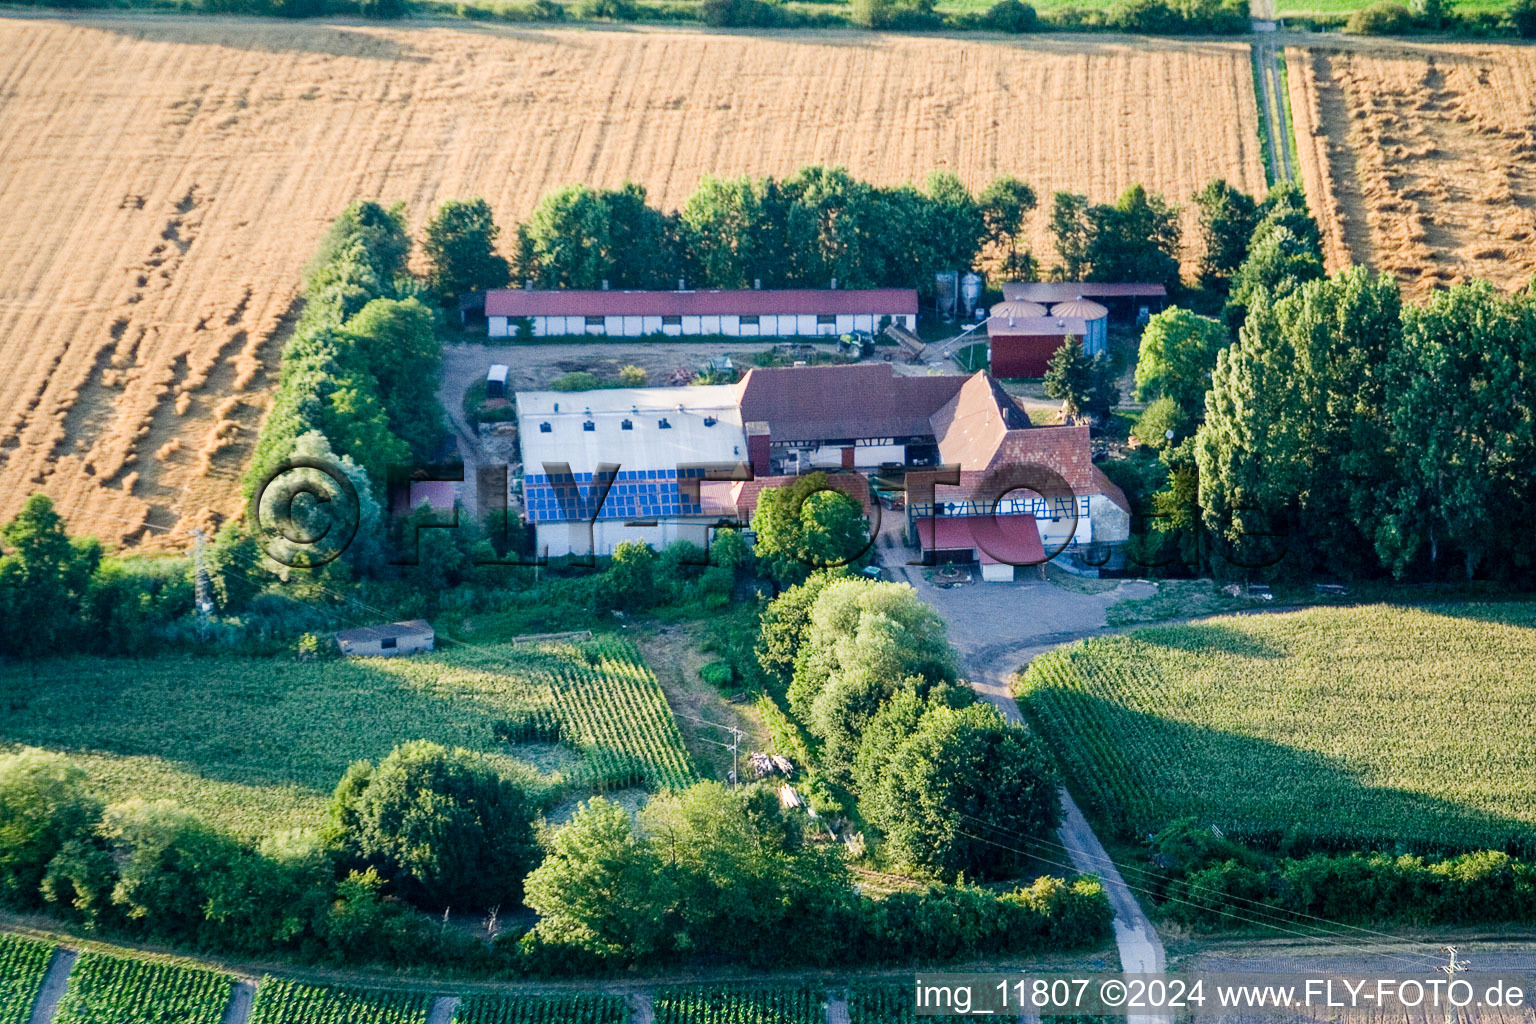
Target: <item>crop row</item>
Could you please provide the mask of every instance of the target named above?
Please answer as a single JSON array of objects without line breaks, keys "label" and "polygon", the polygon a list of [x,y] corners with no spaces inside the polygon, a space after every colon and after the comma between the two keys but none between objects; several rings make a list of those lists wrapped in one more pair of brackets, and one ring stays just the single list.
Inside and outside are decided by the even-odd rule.
[{"label": "crop row", "polygon": [[228,976],[210,971],[84,952],[70,972],[67,988],[54,1018],[55,1024],[219,1024],[227,1007],[234,981]]},{"label": "crop row", "polygon": [[653,1000],[655,1024],[825,1024],[825,990],[804,987],[740,988],[724,986],[698,986],[657,991]]},{"label": "crop row", "polygon": [[314,986],[267,976],[259,984],[248,1024],[425,1024],[432,997],[419,994],[368,991],[343,987]]},{"label": "crop row", "polygon": [[916,1024],[917,1020],[913,986],[904,984],[872,984],[854,986],[849,990],[848,1005],[850,1024]]},{"label": "crop row", "polygon": [[1536,700],[1536,610],[1513,605],[1438,609],[1366,607],[1217,620],[1093,640],[1037,658],[1017,683],[1022,705],[1032,727],[1047,739],[1074,791],[1103,826],[1124,837],[1142,836],[1181,816],[1194,816],[1234,837],[1267,844],[1287,834],[1330,849],[1400,843],[1427,853],[1480,847],[1536,850],[1536,741],[1528,727],[1528,710]]},{"label": "crop row", "polygon": [[452,1024],[629,1024],[630,1014],[625,1000],[619,996],[570,993],[558,995],[505,997],[501,996],[475,996],[464,999],[455,1010]]},{"label": "crop row", "polygon": [[591,788],[602,789],[637,784],[664,788],[686,786],[694,777],[681,736],[659,684],[631,644],[615,641],[597,641],[582,648],[589,665],[566,665],[550,673],[549,681],[561,721],[563,738],[581,748],[588,757]]},{"label": "crop row", "polygon": [[16,936],[0,935],[0,1024],[23,1024],[29,1018],[34,1000],[47,969],[53,947],[48,944]]}]

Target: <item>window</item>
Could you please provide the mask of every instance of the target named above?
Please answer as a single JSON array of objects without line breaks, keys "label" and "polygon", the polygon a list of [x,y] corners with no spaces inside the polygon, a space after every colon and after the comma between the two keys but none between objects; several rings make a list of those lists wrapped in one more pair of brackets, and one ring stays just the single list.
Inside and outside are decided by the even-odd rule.
[{"label": "window", "polygon": [[633,424],[631,420],[627,418],[621,421],[621,430],[633,430]]},{"label": "window", "polygon": [[682,322],[682,317],[680,316],[662,316],[662,322],[663,326],[681,326]]},{"label": "window", "polygon": [[835,326],[837,321],[836,314],[817,314],[817,325],[830,325]]},{"label": "window", "polygon": [[743,326],[758,326],[760,317],[756,315],[744,315],[739,317],[739,323]]},{"label": "window", "polygon": [[380,644],[381,649],[397,649],[397,638],[390,637],[381,639]]},{"label": "window", "polygon": [[584,318],[585,326],[589,328],[594,327],[605,327],[605,317],[601,316],[587,316]]},{"label": "window", "polygon": [[588,420],[583,422],[583,430],[587,432],[595,431],[595,422]]},{"label": "window", "polygon": [[540,423],[539,427],[540,433],[552,433],[552,425],[546,421]]}]

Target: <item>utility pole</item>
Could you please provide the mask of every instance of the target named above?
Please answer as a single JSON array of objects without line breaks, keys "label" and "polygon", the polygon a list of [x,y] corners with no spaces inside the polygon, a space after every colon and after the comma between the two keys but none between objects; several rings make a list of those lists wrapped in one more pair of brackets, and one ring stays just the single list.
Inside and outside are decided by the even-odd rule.
[{"label": "utility pole", "polygon": [[1443,946],[1440,951],[1449,955],[1449,964],[1437,966],[1436,970],[1447,975],[1447,985],[1446,1024],[1456,1024],[1457,1016],[1454,1004],[1449,1000],[1448,993],[1449,985],[1457,973],[1469,971],[1471,967],[1470,961],[1458,960],[1458,949],[1454,946]]},{"label": "utility pole", "polygon": [[205,555],[205,537],[202,530],[195,528],[191,531],[194,539],[193,559],[194,565],[195,600],[197,620],[197,631],[200,639],[207,641],[210,629],[211,616],[215,606],[212,598],[210,577],[207,569]]}]

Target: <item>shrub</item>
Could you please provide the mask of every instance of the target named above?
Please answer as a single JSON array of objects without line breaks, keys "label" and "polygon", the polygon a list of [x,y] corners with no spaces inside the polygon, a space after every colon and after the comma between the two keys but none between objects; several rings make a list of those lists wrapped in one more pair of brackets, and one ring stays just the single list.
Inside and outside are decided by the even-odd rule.
[{"label": "shrub", "polygon": [[582,18],[602,18],[620,21],[634,21],[638,13],[636,5],[628,0],[584,0],[577,9]]},{"label": "shrub", "polygon": [[[1174,443],[1185,433],[1189,425],[1188,418],[1175,400],[1170,397],[1164,396],[1149,404],[1132,429],[1132,434],[1140,444],[1159,449]],[[1171,431],[1173,439],[1168,436]]]},{"label": "shrub", "polygon": [[702,0],[699,17],[705,24],[718,27],[769,27],[780,23],[779,9],[763,0]]},{"label": "shrub", "polygon": [[339,784],[331,804],[331,826],[343,849],[360,863],[376,866],[416,899],[436,907],[466,907],[511,906],[520,897],[523,877],[538,859],[532,828],[533,807],[523,789],[465,750],[452,751],[428,741],[415,741],[399,746],[376,766],[364,761],[353,764]]},{"label": "shrub", "polygon": [[1017,34],[1034,31],[1038,26],[1038,19],[1035,9],[1030,5],[1019,0],[999,0],[986,12],[985,25],[995,30]]},{"label": "shrub", "polygon": [[727,661],[717,660],[708,663],[700,668],[699,673],[702,680],[712,686],[723,689],[730,686],[733,682],[734,674],[731,666]]},{"label": "shrub", "polygon": [[27,749],[0,757],[0,900],[28,907],[37,903],[39,884],[48,865],[70,841],[89,832],[99,818],[102,807],[89,795],[87,773],[61,755],[36,749]]},{"label": "shrub", "polygon": [[1369,6],[1356,11],[1350,17],[1344,28],[1345,33],[1368,35],[1393,35],[1406,33],[1413,25],[1413,17],[1405,6],[1392,0],[1378,0]]}]

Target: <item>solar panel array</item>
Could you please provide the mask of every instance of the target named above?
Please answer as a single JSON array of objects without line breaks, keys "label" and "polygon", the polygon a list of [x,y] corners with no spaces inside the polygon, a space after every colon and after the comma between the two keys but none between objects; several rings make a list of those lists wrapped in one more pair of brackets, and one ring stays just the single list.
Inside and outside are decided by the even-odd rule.
[{"label": "solar panel array", "polygon": [[[528,519],[533,522],[586,521],[597,519],[635,519],[703,514],[703,509],[696,496],[682,494],[678,477],[702,479],[706,471],[702,468],[685,468],[681,470],[641,470],[613,473],[527,474],[524,479],[524,493]],[[610,480],[611,485],[603,497],[604,485]]]}]

